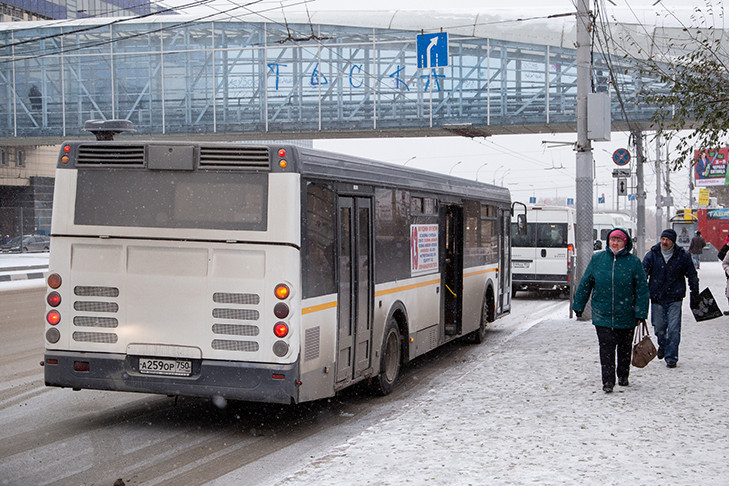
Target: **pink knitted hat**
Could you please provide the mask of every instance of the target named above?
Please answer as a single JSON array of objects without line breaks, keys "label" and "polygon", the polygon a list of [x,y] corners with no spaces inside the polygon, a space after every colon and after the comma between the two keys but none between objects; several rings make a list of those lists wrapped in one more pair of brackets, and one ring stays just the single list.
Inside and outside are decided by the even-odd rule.
[{"label": "pink knitted hat", "polygon": [[621,238],[626,245],[628,241],[628,236],[622,231],[618,229],[614,229],[616,230],[611,231],[609,235],[608,236],[608,242],[611,237],[617,237]]}]

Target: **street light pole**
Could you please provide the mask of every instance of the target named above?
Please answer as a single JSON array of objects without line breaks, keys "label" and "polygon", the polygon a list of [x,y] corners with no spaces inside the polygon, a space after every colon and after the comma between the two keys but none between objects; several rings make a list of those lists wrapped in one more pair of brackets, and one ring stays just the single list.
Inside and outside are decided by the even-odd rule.
[{"label": "street light pole", "polygon": [[461,161],[456,162],[454,165],[453,165],[449,171],[449,175],[452,174],[453,169],[457,166],[463,162]]},{"label": "street light pole", "polygon": [[502,174],[501,179],[500,185],[503,187],[504,183],[504,177],[510,173],[510,169],[508,169]]},{"label": "street light pole", "polygon": [[499,170],[504,169],[504,167],[505,166],[501,165],[494,171],[492,183],[494,185],[496,185],[496,182],[498,175]]},{"label": "street light pole", "polygon": [[487,163],[484,163],[477,169],[476,174],[476,181],[478,182],[479,173],[481,169],[487,165]]}]

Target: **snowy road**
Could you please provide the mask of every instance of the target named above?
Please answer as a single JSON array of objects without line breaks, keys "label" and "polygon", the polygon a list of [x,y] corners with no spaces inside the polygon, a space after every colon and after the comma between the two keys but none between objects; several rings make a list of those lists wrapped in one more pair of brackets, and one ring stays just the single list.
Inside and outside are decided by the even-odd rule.
[{"label": "snowy road", "polygon": [[222,411],[207,401],[125,393],[45,388],[42,377],[42,325],[44,288],[42,284],[0,294],[0,333],[0,371],[5,378],[0,387],[0,484],[58,484],[111,485],[119,477],[128,485],[185,484],[261,484],[282,480],[331,448],[350,440],[372,426],[400,413],[404,406],[430,386],[431,382],[444,372],[477,366],[482,358],[498,351],[544,318],[566,318],[568,310],[565,300],[518,299],[513,313],[491,325],[486,344],[477,346],[456,342],[413,362],[404,372],[398,389],[388,397],[373,399],[355,389],[337,398],[294,407],[231,403]]}]

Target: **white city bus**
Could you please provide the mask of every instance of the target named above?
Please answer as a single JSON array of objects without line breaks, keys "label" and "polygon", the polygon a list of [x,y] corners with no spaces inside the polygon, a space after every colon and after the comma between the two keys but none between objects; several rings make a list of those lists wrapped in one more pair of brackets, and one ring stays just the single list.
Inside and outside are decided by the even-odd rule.
[{"label": "white city bus", "polygon": [[45,332],[44,382],[49,386],[208,397],[289,404],[326,397],[366,379],[377,394],[391,392],[403,364],[451,340],[467,335],[481,343],[486,324],[510,310],[510,194],[503,188],[395,165],[287,145],[114,140],[69,142],[62,145],[56,173]]}]

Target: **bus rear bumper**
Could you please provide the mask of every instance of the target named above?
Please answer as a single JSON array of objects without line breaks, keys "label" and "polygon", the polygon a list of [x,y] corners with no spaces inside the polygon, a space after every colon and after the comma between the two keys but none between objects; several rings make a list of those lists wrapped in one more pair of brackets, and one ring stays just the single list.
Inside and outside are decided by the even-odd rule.
[{"label": "bus rear bumper", "polygon": [[[75,389],[89,389],[204,397],[222,397],[226,399],[259,402],[289,404],[298,402],[299,370],[298,362],[284,365],[214,360],[193,360],[193,376],[186,377],[142,374],[138,372],[138,357],[118,354],[58,351],[50,351],[45,353],[44,368],[45,384],[49,386],[68,387]],[[79,371],[78,368],[85,369],[89,371]]]}]

